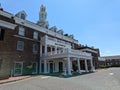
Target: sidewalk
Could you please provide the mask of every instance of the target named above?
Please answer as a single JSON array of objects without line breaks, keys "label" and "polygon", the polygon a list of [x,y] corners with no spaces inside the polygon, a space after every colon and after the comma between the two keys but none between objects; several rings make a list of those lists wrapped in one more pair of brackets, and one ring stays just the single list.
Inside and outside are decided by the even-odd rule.
[{"label": "sidewalk", "polygon": [[0,79],[0,84],[2,84],[12,82],[25,79],[30,77],[32,76],[18,76],[16,77],[10,77],[9,79],[1,80]]}]

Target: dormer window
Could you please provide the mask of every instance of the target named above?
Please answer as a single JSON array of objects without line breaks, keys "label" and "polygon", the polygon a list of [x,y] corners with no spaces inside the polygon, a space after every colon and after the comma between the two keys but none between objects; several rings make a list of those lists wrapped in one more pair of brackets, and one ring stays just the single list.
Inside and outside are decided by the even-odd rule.
[{"label": "dormer window", "polygon": [[15,16],[24,20],[25,20],[27,15],[24,10],[22,11],[21,11],[15,15]]},{"label": "dormer window", "polygon": [[59,31],[56,32],[60,34],[63,35],[63,30],[59,30]]},{"label": "dormer window", "polygon": [[25,20],[25,16],[22,12],[21,17],[21,19]]},{"label": "dormer window", "polygon": [[49,29],[55,32],[57,31],[57,27],[55,26],[54,26]]},{"label": "dormer window", "polygon": [[74,35],[73,34],[69,36],[71,39],[74,39]]}]

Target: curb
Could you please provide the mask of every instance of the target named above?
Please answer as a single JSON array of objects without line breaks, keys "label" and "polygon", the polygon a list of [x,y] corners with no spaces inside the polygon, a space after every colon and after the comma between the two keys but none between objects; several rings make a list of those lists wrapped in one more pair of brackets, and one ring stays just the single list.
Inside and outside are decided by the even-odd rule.
[{"label": "curb", "polygon": [[25,79],[32,77],[30,76],[27,77],[15,80],[8,81],[2,82],[0,82],[0,84],[3,84],[13,82],[19,81]]}]

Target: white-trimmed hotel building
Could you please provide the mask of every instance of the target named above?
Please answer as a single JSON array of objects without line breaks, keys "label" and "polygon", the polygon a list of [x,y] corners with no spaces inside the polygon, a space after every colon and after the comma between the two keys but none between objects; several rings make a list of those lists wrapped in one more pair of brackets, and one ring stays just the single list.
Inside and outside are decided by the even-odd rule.
[{"label": "white-trimmed hotel building", "polygon": [[[64,75],[72,75],[72,71],[74,71],[74,65],[72,64],[76,64],[77,68],[77,72],[81,74],[81,67],[82,65],[86,73],[87,72],[92,71],[94,70],[95,62],[93,62],[93,57],[92,53],[98,55],[94,58],[98,58],[99,54],[99,50],[85,46],[81,46],[78,42],[78,40],[75,40],[73,35],[64,34],[64,30],[57,30],[56,26],[49,28],[49,24],[46,20],[47,16],[46,7],[43,5],[41,5],[39,15],[39,21],[36,23],[31,22],[25,19],[27,15],[25,11],[22,11],[14,15],[5,11],[1,8],[0,11],[0,61],[0,80],[3,76],[3,78],[8,77],[11,75],[15,76],[20,75],[24,75],[24,70],[22,70],[28,66],[32,65],[32,74],[42,73],[46,74],[49,73],[60,72]],[[8,72],[3,72],[6,70]]]}]

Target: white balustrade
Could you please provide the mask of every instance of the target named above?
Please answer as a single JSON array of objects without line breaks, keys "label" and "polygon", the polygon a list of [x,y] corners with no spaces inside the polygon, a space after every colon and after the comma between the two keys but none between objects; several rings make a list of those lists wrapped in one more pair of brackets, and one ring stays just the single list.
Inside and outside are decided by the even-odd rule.
[{"label": "white balustrade", "polygon": [[71,43],[67,42],[64,43],[71,46]]},{"label": "white balustrade", "polygon": [[57,42],[63,44],[65,44],[65,41],[57,39]]},{"label": "white balustrade", "polygon": [[55,41],[56,41],[56,39],[48,36],[48,40]]},{"label": "white balustrade", "polygon": [[[82,56],[91,56],[91,54],[89,53],[78,50],[76,50],[68,48],[64,48],[62,49],[56,51],[58,52],[53,51],[51,52],[47,52],[47,55],[46,56],[49,56],[59,54],[68,53],[75,54],[79,56],[79,55]],[[42,41],[47,40],[49,40],[47,41],[48,43],[50,39],[51,42],[52,41],[59,44],[67,45],[71,46],[71,43],[63,41],[64,40],[60,40],[49,36],[45,37],[42,37]],[[44,53],[43,56],[45,56],[45,55]]]},{"label": "white balustrade", "polygon": [[41,37],[41,41],[45,41],[45,37]]},{"label": "white balustrade", "polygon": [[83,52],[79,50],[75,50],[71,49],[71,53],[80,55],[85,56],[91,56],[91,54],[89,53]]},{"label": "white balustrade", "polygon": [[[57,53],[54,52],[56,51],[52,51],[52,55],[61,54],[68,53],[75,54],[79,56],[79,55],[82,56],[91,56],[91,53],[83,52],[79,50],[70,49],[66,48],[66,49],[57,50]],[[47,52],[47,56],[51,56],[51,52]],[[45,54],[42,55],[45,56]]]}]

